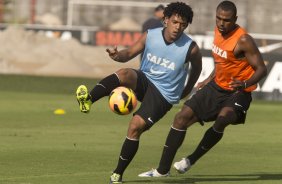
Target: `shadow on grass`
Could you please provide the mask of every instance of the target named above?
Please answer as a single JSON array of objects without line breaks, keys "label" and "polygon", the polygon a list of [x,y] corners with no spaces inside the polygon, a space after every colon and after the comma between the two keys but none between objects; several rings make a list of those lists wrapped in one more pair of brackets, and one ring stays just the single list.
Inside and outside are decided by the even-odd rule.
[{"label": "shadow on grass", "polygon": [[204,182],[233,182],[254,181],[266,181],[270,180],[273,181],[277,181],[282,180],[282,173],[260,173],[256,174],[252,174],[232,175],[193,175],[186,177],[181,178],[177,177],[161,178],[146,178],[138,180],[124,181],[124,183],[129,183],[127,184],[134,183],[164,183],[173,184],[171,183],[177,184],[181,184],[185,183],[188,184],[192,184]]}]

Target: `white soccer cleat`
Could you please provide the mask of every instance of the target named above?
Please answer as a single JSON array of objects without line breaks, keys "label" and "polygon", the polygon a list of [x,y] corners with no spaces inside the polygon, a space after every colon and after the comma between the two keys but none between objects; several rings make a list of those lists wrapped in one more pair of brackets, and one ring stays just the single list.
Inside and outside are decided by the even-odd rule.
[{"label": "white soccer cleat", "polygon": [[166,174],[160,174],[156,169],[152,169],[152,170],[142,173],[137,176],[142,177],[167,177],[171,174],[169,172]]},{"label": "white soccer cleat", "polygon": [[178,173],[183,174],[188,171],[191,167],[191,165],[189,159],[185,158],[182,158],[182,160],[178,162],[175,162],[173,166],[176,170]]}]

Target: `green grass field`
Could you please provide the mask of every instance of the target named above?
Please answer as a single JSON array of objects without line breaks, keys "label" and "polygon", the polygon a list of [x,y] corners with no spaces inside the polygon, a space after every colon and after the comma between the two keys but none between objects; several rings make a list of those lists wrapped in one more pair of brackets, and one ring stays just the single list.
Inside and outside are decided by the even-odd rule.
[{"label": "green grass field", "polygon": [[[107,97],[95,103],[90,114],[83,114],[79,112],[78,106],[74,95],[76,87],[80,84],[85,84],[92,87],[97,83],[94,79],[72,78],[56,78],[0,75],[0,184],[103,184],[108,183],[111,172],[115,167],[123,141],[126,135],[128,122],[131,116],[118,116],[110,111],[107,104]],[[139,173],[157,166],[165,139],[174,115],[181,106],[176,106],[168,113],[166,117],[156,124],[150,131],[145,133],[141,139],[139,150],[135,158],[124,174],[124,183],[131,184],[145,183],[150,184],[232,184],[236,183],[245,184],[282,184],[282,103],[254,101],[249,111],[246,125],[231,126],[227,128],[224,137],[220,143],[206,155],[186,174],[180,175],[172,170],[172,176],[168,178],[157,178],[147,179],[136,177]],[[206,124],[205,126],[195,125],[189,129],[184,143],[174,159],[178,160],[193,150],[210,124]],[[66,109],[66,115],[54,115],[53,111],[58,108]]]}]

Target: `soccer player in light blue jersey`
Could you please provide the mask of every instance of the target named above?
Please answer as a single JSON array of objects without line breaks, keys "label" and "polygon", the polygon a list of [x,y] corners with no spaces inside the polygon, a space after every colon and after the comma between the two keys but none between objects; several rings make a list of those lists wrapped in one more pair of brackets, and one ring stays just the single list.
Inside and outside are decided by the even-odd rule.
[{"label": "soccer player in light blue jersey", "polygon": [[[115,61],[123,63],[128,61],[143,52],[144,53],[142,59],[140,69],[123,68],[103,79],[88,93],[86,86],[82,85],[78,87],[76,95],[82,112],[88,113],[92,104],[101,98],[110,94],[112,90],[119,86],[125,86],[134,90],[139,101],[142,102],[138,110],[134,113],[129,125],[127,135],[121,149],[117,166],[114,170],[110,178],[110,184],[122,183],[122,177],[125,170],[135,156],[139,146],[139,140],[142,133],[148,130],[166,114],[171,108],[173,104],[177,104],[180,99],[188,95],[191,91],[200,74],[202,67],[202,57],[196,43],[188,36],[183,32],[192,22],[193,16],[193,12],[190,6],[182,2],[175,2],[169,4],[164,11],[164,28],[150,29],[142,35],[140,39],[133,45],[126,49],[118,51],[117,47],[106,50],[111,58]],[[188,74],[189,78],[186,85],[184,85]],[[188,70],[190,64],[192,69]]]}]

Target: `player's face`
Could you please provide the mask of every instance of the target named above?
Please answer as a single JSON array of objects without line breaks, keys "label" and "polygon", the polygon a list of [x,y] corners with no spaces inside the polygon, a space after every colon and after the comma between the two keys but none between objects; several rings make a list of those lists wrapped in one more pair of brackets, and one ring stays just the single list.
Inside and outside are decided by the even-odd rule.
[{"label": "player's face", "polygon": [[225,35],[232,31],[236,27],[236,23],[237,17],[236,15],[235,17],[232,11],[227,11],[223,10],[220,8],[218,8],[216,12],[216,25],[219,31],[222,35]]},{"label": "player's face", "polygon": [[166,27],[165,32],[165,34],[167,41],[172,41],[172,42],[178,39],[182,34],[186,28],[187,28],[188,24],[187,20],[183,17],[182,17],[177,14],[175,14],[170,17],[171,18],[166,17],[165,20]]}]

